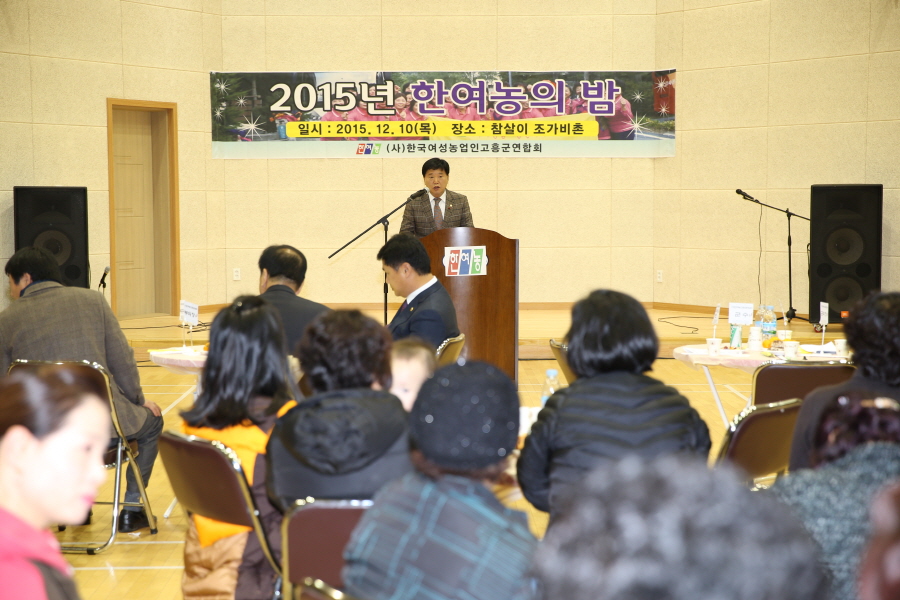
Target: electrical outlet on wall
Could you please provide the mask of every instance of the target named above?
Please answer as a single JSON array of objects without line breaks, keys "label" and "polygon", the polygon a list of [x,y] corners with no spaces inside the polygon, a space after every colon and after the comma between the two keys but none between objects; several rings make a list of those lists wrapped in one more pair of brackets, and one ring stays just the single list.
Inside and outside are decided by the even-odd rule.
[{"label": "electrical outlet on wall", "polygon": [[241,280],[241,272],[240,268],[234,268],[233,271],[233,281],[237,281]]},{"label": "electrical outlet on wall", "polygon": [[656,282],[661,283],[663,282],[663,270],[657,270],[656,275]]}]

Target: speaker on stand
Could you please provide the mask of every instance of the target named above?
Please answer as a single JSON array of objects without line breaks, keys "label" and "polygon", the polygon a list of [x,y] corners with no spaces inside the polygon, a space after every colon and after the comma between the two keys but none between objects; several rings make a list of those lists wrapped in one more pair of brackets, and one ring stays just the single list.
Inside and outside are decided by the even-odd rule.
[{"label": "speaker on stand", "polygon": [[883,189],[882,184],[852,184],[848,185],[811,185],[809,297],[811,322],[819,322],[819,302],[829,302],[828,323],[840,323],[850,309],[869,292],[881,289]]},{"label": "speaker on stand", "polygon": [[41,247],[53,254],[60,268],[63,285],[89,288],[89,275],[87,203],[87,187],[45,187],[15,186],[14,191],[14,221],[15,249],[34,246]]}]

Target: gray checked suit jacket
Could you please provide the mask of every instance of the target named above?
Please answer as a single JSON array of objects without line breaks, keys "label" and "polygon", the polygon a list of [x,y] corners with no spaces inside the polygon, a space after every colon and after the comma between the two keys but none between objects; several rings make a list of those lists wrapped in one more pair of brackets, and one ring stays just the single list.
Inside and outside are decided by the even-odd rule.
[{"label": "gray checked suit jacket", "polygon": [[0,376],[5,376],[12,361],[18,359],[50,361],[92,361],[103,365],[111,375],[111,385],[120,423],[126,436],[139,431],[150,412],[143,405],[145,401],[133,352],[108,304],[100,293],[83,288],[67,287],[53,281],[44,281],[33,284],[0,315]]},{"label": "gray checked suit jacket", "polygon": [[[435,228],[433,208],[430,201],[430,196],[427,192],[420,197],[412,200],[406,205],[404,212],[400,229],[400,233],[408,233],[420,238],[424,237],[434,232]],[[453,227],[474,227],[472,216],[466,196],[447,190],[446,207],[444,218],[444,228]]]}]

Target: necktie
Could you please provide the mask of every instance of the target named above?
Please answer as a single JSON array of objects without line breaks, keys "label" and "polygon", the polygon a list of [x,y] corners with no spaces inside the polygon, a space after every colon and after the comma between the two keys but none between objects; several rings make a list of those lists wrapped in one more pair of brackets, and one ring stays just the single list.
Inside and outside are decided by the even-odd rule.
[{"label": "necktie", "polygon": [[405,300],[404,300],[397,312],[395,314],[391,321],[392,324],[403,312],[404,312],[408,305],[407,301]]},{"label": "necktie", "polygon": [[438,230],[443,228],[443,217],[441,209],[439,203],[441,198],[434,198],[434,214],[435,226]]}]

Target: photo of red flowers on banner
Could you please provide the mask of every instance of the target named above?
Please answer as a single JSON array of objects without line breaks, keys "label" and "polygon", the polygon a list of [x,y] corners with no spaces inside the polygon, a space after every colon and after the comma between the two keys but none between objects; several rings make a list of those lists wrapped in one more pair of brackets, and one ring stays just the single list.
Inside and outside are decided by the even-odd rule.
[{"label": "photo of red flowers on banner", "polygon": [[520,156],[651,157],[675,155],[675,70],[657,71],[573,72],[364,72],[210,73],[213,158],[412,157],[451,153],[473,156],[516,155]]}]

